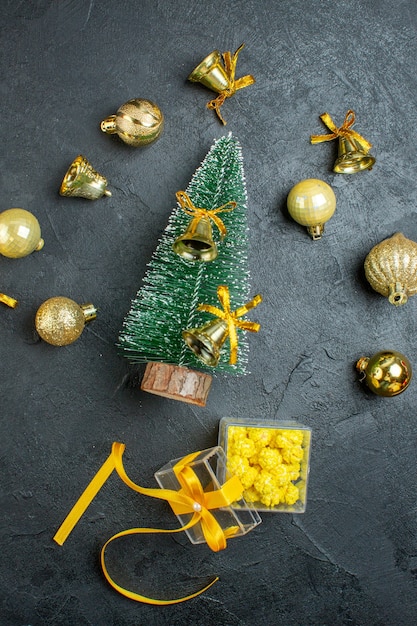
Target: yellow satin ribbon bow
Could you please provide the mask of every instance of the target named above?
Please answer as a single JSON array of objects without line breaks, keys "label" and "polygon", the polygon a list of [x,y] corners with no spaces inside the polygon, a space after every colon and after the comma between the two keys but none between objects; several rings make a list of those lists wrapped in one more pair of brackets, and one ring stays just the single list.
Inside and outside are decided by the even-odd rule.
[{"label": "yellow satin ribbon bow", "polygon": [[239,320],[238,318],[245,314],[251,309],[255,307],[262,301],[262,297],[258,294],[249,302],[233,311],[230,310],[230,294],[227,285],[220,285],[217,289],[217,296],[224,310],[208,304],[200,304],[196,310],[208,312],[227,322],[230,346],[230,356],[229,363],[233,365],[237,363],[237,351],[238,345],[237,332],[237,328],[254,332],[260,331],[260,324],[251,321]]},{"label": "yellow satin ribbon bow", "polygon": [[[222,238],[223,239],[227,232],[227,230],[222,220],[218,217],[217,213],[231,211],[235,209],[238,204],[234,201],[230,201],[220,207],[210,210],[203,208],[199,208],[194,205],[186,192],[182,191],[177,191],[176,196],[177,200],[184,212],[196,218],[207,218],[212,220],[219,230]],[[194,234],[192,231],[192,227],[190,227],[190,235]],[[198,220],[195,226],[196,226],[199,220]]]},{"label": "yellow satin ribbon bow", "polygon": [[17,304],[18,306],[18,301],[11,297],[5,294],[1,293],[0,294],[0,302],[1,302],[11,308],[16,308]]},{"label": "yellow satin ribbon bow", "polygon": [[226,122],[221,114],[220,109],[226,99],[234,95],[237,90],[247,87],[255,82],[255,78],[251,75],[247,75],[236,80],[235,77],[236,67],[238,56],[244,45],[243,43],[236,51],[232,57],[230,50],[222,54],[223,58],[225,72],[226,72],[230,86],[227,89],[220,92],[218,96],[207,104],[207,108],[215,110],[219,118],[225,126]]},{"label": "yellow satin ribbon bow", "polygon": [[332,131],[331,134],[319,135],[312,135],[310,138],[312,144],[321,143],[319,142],[329,141],[341,136],[348,139],[351,138],[356,140],[366,153],[371,149],[372,144],[369,142],[362,136],[351,128],[355,122],[355,114],[353,110],[347,110],[343,124],[340,128],[337,127],[328,113],[321,114],[320,118],[328,128]]},{"label": "yellow satin ribbon bow", "polygon": [[178,491],[158,488],[143,488],[132,481],[127,475],[124,468],[122,458],[125,447],[123,443],[113,442],[111,453],[68,514],[53,538],[56,543],[62,545],[101,488],[114,470],[128,487],[141,494],[168,501],[176,515],[191,514],[192,516],[189,522],[180,528],[171,530],[147,528],[134,528],[120,532],[111,537],[102,547],[100,559],[103,572],[106,579],[115,590],[131,599],[153,605],[166,605],[182,602],[201,594],[217,581],[217,576],[206,586],[187,596],[169,600],[154,599],[126,589],[113,580],[108,571],[105,561],[105,551],[110,543],[122,537],[135,534],[162,533],[175,533],[185,531],[199,523],[207,543],[214,552],[226,548],[227,538],[232,537],[239,531],[239,527],[230,527],[224,531],[210,510],[226,507],[242,497],[243,488],[239,479],[235,475],[226,481],[220,490],[205,492],[196,474],[190,465],[200,452],[193,453],[183,458],[172,468],[182,488]]}]

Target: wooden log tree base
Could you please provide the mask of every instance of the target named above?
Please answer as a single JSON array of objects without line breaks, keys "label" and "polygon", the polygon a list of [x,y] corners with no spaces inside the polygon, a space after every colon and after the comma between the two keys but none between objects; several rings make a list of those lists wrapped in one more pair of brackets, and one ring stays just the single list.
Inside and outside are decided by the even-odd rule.
[{"label": "wooden log tree base", "polygon": [[200,406],[205,406],[207,398],[212,382],[212,376],[209,374],[189,369],[185,367],[176,365],[156,362],[149,362],[146,367],[141,386],[141,390],[157,395],[172,399],[181,401]]}]

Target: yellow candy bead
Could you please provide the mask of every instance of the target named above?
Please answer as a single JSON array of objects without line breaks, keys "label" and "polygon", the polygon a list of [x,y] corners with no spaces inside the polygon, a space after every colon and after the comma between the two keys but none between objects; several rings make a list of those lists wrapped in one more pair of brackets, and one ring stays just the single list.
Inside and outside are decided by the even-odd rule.
[{"label": "yellow candy bead", "polygon": [[312,236],[313,240],[320,239],[324,230],[324,224],[331,218],[335,211],[336,207],[336,197],[331,187],[323,181],[318,179],[306,179],[301,181],[292,188],[287,199],[287,205],[289,213],[294,220],[300,224],[306,226],[309,233]]},{"label": "yellow candy bead", "polygon": [[0,214],[0,254],[9,258],[19,258],[24,257],[32,253],[33,251],[42,249],[44,242],[41,236],[41,231],[39,223],[36,217],[28,211],[20,208],[12,208],[5,211]]},{"label": "yellow candy bead", "polygon": [[279,451],[276,449],[265,447],[259,452],[258,457],[258,462],[260,466],[264,469],[271,470],[278,466],[282,463],[282,457]]}]

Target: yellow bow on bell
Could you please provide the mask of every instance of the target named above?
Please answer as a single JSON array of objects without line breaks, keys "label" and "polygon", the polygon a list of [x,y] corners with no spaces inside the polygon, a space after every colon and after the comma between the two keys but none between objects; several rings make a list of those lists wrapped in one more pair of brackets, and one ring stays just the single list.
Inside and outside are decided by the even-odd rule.
[{"label": "yellow bow on bell", "polygon": [[227,285],[220,285],[217,289],[217,295],[223,309],[207,304],[200,304],[196,310],[208,312],[223,320],[227,323],[230,345],[230,356],[229,363],[233,365],[237,363],[237,351],[238,345],[237,328],[249,331],[256,332],[260,331],[260,323],[237,319],[245,314],[251,309],[255,307],[262,301],[262,297],[258,294],[249,302],[233,311],[231,311],[230,304],[230,294]]},{"label": "yellow bow on bell", "polygon": [[255,82],[255,78],[251,75],[247,75],[236,80],[235,77],[236,67],[238,56],[244,45],[242,44],[233,55],[228,51],[222,54],[223,58],[224,68],[227,75],[230,87],[220,92],[218,96],[207,104],[207,108],[214,109],[219,118],[225,126],[226,122],[221,114],[220,109],[226,99],[234,95],[237,90],[247,87]]},{"label": "yellow bow on bell", "polygon": [[[184,191],[177,191],[176,196],[177,200],[184,212],[196,218],[203,218],[203,217],[211,219],[220,231],[221,237],[223,239],[227,232],[227,230],[222,220],[218,217],[217,213],[231,211],[235,209],[238,204],[234,201],[230,201],[223,205],[214,209],[210,210],[203,208],[195,207],[188,194]],[[195,227],[197,226],[198,220],[196,221]],[[189,234],[193,234],[191,230]]]},{"label": "yellow bow on bell", "polygon": [[320,118],[327,127],[332,131],[330,134],[320,135],[312,135],[310,138],[312,144],[328,141],[332,140],[341,136],[343,137],[355,139],[363,149],[367,153],[373,145],[365,139],[365,138],[351,128],[355,122],[355,114],[353,110],[348,110],[345,116],[342,126],[338,128],[333,121],[330,115],[327,113],[322,114]]}]

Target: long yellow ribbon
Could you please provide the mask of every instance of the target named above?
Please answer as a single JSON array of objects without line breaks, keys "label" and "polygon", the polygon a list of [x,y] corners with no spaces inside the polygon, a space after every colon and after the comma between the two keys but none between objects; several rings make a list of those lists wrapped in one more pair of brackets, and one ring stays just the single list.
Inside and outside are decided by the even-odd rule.
[{"label": "long yellow ribbon", "polygon": [[215,110],[219,118],[225,126],[226,122],[221,114],[220,109],[226,99],[234,95],[237,90],[247,87],[255,82],[255,78],[251,75],[247,75],[236,80],[235,77],[236,67],[238,56],[244,45],[243,43],[232,56],[229,50],[222,54],[223,58],[224,68],[227,75],[230,86],[227,89],[220,92],[218,96],[207,104],[207,108]]},{"label": "long yellow ribbon", "polygon": [[230,294],[227,285],[220,285],[217,289],[217,295],[223,309],[207,304],[200,304],[196,310],[208,312],[227,322],[230,346],[230,356],[229,363],[234,365],[237,361],[237,351],[238,347],[237,328],[249,331],[256,332],[260,331],[260,324],[251,321],[239,320],[238,318],[244,315],[250,310],[258,305],[262,301],[262,297],[258,294],[249,302],[233,311],[231,311],[230,304]]},{"label": "long yellow ribbon", "polygon": [[[177,200],[181,207],[187,214],[199,219],[196,221],[195,228],[197,225],[199,220],[204,217],[212,220],[219,230],[222,238],[223,239],[227,232],[227,230],[222,220],[218,217],[217,213],[231,211],[235,209],[238,204],[234,201],[230,201],[223,205],[214,209],[208,210],[209,209],[195,207],[188,194],[184,191],[178,191],[176,194]],[[190,229],[192,231],[191,226]]]},{"label": "long yellow ribbon", "polygon": [[365,139],[365,138],[351,128],[355,121],[355,114],[353,110],[348,110],[345,116],[344,122],[340,128],[337,127],[328,113],[321,114],[320,118],[327,127],[332,131],[331,134],[319,135],[312,135],[310,138],[312,144],[321,143],[319,142],[329,141],[341,136],[343,137],[355,139],[363,149],[367,153],[373,145]]},{"label": "long yellow ribbon", "polygon": [[11,297],[5,294],[1,293],[0,294],[0,302],[1,302],[11,308],[16,308],[17,304],[18,306],[18,301]]},{"label": "long yellow ribbon", "polygon": [[109,574],[105,560],[105,553],[109,544],[115,540],[125,536],[136,534],[183,532],[199,523],[207,543],[214,552],[226,548],[227,539],[235,535],[240,528],[230,527],[224,531],[214,516],[210,511],[228,505],[242,497],[243,489],[239,479],[235,476],[226,481],[221,489],[205,493],[198,478],[190,465],[200,452],[193,453],[182,459],[172,468],[181,486],[180,491],[156,488],[144,488],[133,482],[127,475],[124,468],[122,458],[125,447],[123,443],[113,442],[111,453],[74,505],[52,539],[59,545],[63,544],[92,501],[114,470],[128,487],[141,494],[168,501],[176,515],[191,514],[190,522],[180,528],[174,529],[134,528],[120,532],[111,537],[102,547],[100,559],[103,572],[106,579],[113,588],[123,595],[131,599],[149,604],[160,605],[174,604],[188,600],[202,593],[218,580],[217,576],[205,587],[187,596],[168,600],[154,599],[126,589],[117,583]]}]

